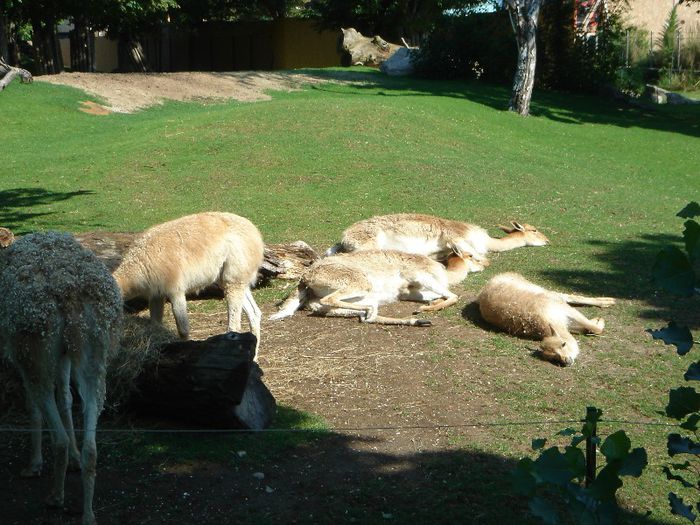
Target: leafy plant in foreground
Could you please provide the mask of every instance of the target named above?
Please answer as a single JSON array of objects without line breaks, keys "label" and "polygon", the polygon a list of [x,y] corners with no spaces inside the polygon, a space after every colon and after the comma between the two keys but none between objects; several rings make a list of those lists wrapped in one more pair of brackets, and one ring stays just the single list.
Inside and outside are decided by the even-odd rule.
[{"label": "leafy plant in foreground", "polygon": [[[700,492],[700,393],[693,387],[679,387],[669,391],[669,401],[665,411],[667,416],[683,422],[679,425],[684,433],[672,433],[667,436],[668,455],[678,461],[663,468],[668,479],[676,482],[686,489],[693,489]],[[653,276],[655,281],[666,290],[676,295],[690,296],[697,292],[698,278],[695,268],[700,259],[700,226],[693,218],[700,215],[700,205],[696,202],[692,202],[676,215],[688,219],[684,224],[685,228],[683,235],[685,252],[677,247],[666,247],[659,254],[653,268]],[[674,345],[679,355],[684,356],[692,349],[694,342],[692,334],[688,328],[671,321],[666,328],[655,330],[647,330],[653,338],[663,340],[666,344]],[[671,491],[668,496],[672,513],[681,516],[694,523],[700,510],[700,500],[690,505],[686,504],[682,497]],[[690,365],[683,378],[687,381],[700,381],[700,360]]]},{"label": "leafy plant in foreground", "polygon": [[[570,444],[562,448],[555,446],[545,449],[546,439],[535,439],[532,443],[532,449],[540,452],[536,459],[524,458],[520,460],[512,474],[513,486],[517,492],[529,498],[529,508],[532,514],[540,518],[545,523],[552,525],[568,521],[573,517],[575,522],[583,524],[614,523],[618,510],[616,492],[623,485],[622,476],[639,477],[647,464],[647,455],[644,448],[631,449],[631,442],[624,431],[620,430],[610,435],[601,443],[599,437],[594,435],[595,426],[603,413],[597,409],[588,414],[580,431],[570,428],[561,431],[556,435],[571,436]],[[586,478],[586,457],[580,445],[590,440],[605,458],[606,463],[593,480],[583,485]],[[568,518],[561,514],[566,513]]]}]

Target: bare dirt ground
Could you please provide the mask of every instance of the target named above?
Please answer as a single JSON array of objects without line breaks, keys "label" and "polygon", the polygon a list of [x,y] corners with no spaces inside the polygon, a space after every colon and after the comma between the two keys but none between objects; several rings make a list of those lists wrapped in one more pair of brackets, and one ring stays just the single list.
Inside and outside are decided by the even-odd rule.
[{"label": "bare dirt ground", "polygon": [[36,77],[37,81],[66,85],[77,88],[103,99],[105,103],[102,107],[92,102],[84,103],[83,111],[100,114],[107,112],[131,112],[160,103],[167,99],[182,101],[203,100],[219,100],[233,99],[241,101],[249,101],[267,100],[271,97],[265,91],[278,91],[299,89],[303,84],[315,83],[323,81],[320,77],[299,73],[277,72],[179,72],[171,73],[120,74],[116,73],[66,73]]}]

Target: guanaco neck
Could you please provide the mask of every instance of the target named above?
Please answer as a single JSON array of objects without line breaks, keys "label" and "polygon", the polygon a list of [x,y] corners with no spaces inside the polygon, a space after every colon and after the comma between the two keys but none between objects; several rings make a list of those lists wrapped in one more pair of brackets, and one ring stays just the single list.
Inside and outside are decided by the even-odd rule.
[{"label": "guanaco neck", "polygon": [[130,285],[130,281],[124,274],[120,266],[114,271],[113,276],[121,292],[124,301],[131,299],[135,294]]},{"label": "guanaco neck", "polygon": [[514,249],[526,246],[527,244],[524,233],[519,231],[514,231],[501,238],[488,237],[487,244],[488,251],[500,252]]},{"label": "guanaco neck", "polygon": [[464,280],[469,272],[467,265],[463,259],[456,255],[451,255],[447,260],[447,268],[448,282],[451,286]]}]

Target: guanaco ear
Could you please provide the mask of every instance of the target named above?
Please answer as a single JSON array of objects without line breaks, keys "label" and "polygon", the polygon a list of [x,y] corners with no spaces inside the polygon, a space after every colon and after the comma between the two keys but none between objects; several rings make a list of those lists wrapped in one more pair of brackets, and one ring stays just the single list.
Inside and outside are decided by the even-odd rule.
[{"label": "guanaco ear", "polygon": [[455,244],[451,242],[447,242],[447,247],[455,254],[460,257],[464,258],[464,254],[459,247]]},{"label": "guanaco ear", "polygon": [[552,333],[552,335],[559,337],[561,337],[555,329],[551,324],[550,322],[549,327]]},{"label": "guanaco ear", "polygon": [[515,230],[523,232],[525,231],[525,228],[519,223],[515,221],[511,221],[511,223],[513,226]]}]

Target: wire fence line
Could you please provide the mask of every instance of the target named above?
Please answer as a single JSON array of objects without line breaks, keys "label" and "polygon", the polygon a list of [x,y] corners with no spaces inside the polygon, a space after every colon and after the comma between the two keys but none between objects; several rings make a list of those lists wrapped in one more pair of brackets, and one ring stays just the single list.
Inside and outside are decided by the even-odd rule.
[{"label": "wire fence line", "polygon": [[[299,429],[289,428],[270,428],[257,430],[245,429],[158,429],[136,428],[98,428],[97,433],[130,433],[153,434],[221,434],[278,433],[338,433],[372,431],[430,430],[452,429],[482,427],[503,427],[556,425],[566,425],[586,422],[581,419],[569,419],[565,420],[506,421],[476,422],[469,422],[454,424],[401,425],[393,426],[362,426]],[[613,424],[621,424],[633,426],[662,427],[676,427],[677,425],[673,423],[654,421],[637,421],[613,419],[602,419],[598,421],[598,425]],[[34,429],[26,427],[5,426],[0,428],[0,433],[32,433]],[[54,430],[50,428],[41,428],[42,432],[50,432]],[[75,428],[75,432],[84,432],[84,429]]]},{"label": "wire fence line", "polygon": [[662,57],[662,46],[659,41],[664,36],[658,33],[627,29],[625,35],[625,41],[623,53],[624,63],[627,68],[636,66],[643,62],[646,67],[652,68],[669,67],[676,72],[685,70],[696,71],[700,68],[700,25],[692,30],[688,31],[677,31],[669,41],[671,48],[670,56],[665,58],[670,62],[664,65]]}]

